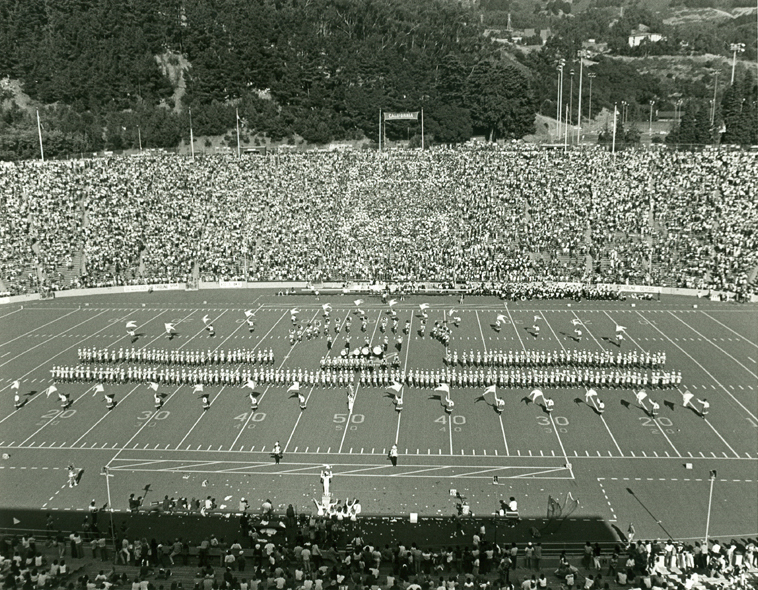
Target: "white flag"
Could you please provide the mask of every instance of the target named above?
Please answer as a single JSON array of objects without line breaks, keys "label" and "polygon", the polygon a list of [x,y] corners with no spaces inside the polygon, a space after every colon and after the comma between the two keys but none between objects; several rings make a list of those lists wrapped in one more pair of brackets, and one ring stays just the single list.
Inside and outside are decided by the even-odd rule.
[{"label": "white flag", "polygon": [[643,390],[638,391],[640,392],[635,393],[636,398],[638,402],[638,403],[642,404],[645,398],[647,398],[647,393]]},{"label": "white flag", "polygon": [[505,316],[501,314],[499,315],[498,315],[496,319],[498,324],[506,322],[507,320],[506,316]]},{"label": "white flag", "polygon": [[256,313],[251,310],[246,310],[244,313],[247,318],[249,318],[254,315]]},{"label": "white flag", "polygon": [[202,320],[204,324],[207,324],[209,320],[209,316],[208,315],[204,315],[206,316],[203,316]]},{"label": "white flag", "polygon": [[326,312],[331,311],[332,307],[331,304],[327,303],[326,303],[322,305],[323,310]]},{"label": "white flag", "polygon": [[291,317],[292,315],[293,317],[300,313],[300,312],[299,308],[293,308],[290,313],[291,313]]},{"label": "white flag", "polygon": [[173,323],[165,323],[164,326],[165,330],[167,334],[172,334],[170,333],[175,332],[175,327]]},{"label": "white flag", "polygon": [[360,307],[364,302],[364,300],[360,299],[358,299],[354,301],[354,303],[356,307]]},{"label": "white flag", "polygon": [[50,395],[58,391],[56,387],[53,385],[52,385],[48,387],[46,391],[46,397],[48,397],[48,399]]},{"label": "white flag", "polygon": [[251,389],[254,392],[257,386],[256,382],[252,380],[248,380],[244,387]]},{"label": "white flag", "polygon": [[393,391],[395,394],[399,394],[402,388],[402,384],[396,381],[391,385],[387,387],[388,392],[389,391]]},{"label": "white flag", "polygon": [[299,393],[300,389],[300,387],[299,382],[295,381],[288,389],[287,392],[295,392]]},{"label": "white flag", "polygon": [[483,395],[486,395],[491,393],[497,396],[496,387],[497,386],[493,384],[485,389]]},{"label": "white flag", "polygon": [[430,306],[428,303],[423,303],[419,305],[420,310],[423,311],[427,310]]},{"label": "white flag", "polygon": [[534,316],[534,321],[535,323],[539,321],[541,318],[541,316],[537,315]]},{"label": "white flag", "polygon": [[392,299],[388,301],[389,308],[390,307],[394,307],[392,306],[396,305],[397,301],[393,299]]},{"label": "white flag", "polygon": [[126,323],[126,328],[129,329],[133,329],[137,327],[137,323],[134,321],[130,321]]},{"label": "white flag", "polygon": [[582,321],[580,319],[576,318],[575,318],[571,320],[572,325],[577,326],[582,325]]},{"label": "white flag", "polygon": [[436,387],[434,391],[444,392],[447,395],[449,395],[450,391],[449,385],[444,383],[443,383],[439,385],[441,386]]},{"label": "white flag", "polygon": [[452,316],[451,317],[455,315],[457,311],[456,309],[451,309],[448,315]]},{"label": "white flag", "polygon": [[96,384],[94,387],[94,391],[97,393],[101,393],[104,392],[104,386],[101,384]]},{"label": "white flag", "polygon": [[14,380],[11,386],[11,389],[16,389],[17,391],[20,387],[20,381],[18,380]]},{"label": "white flag", "polygon": [[691,400],[694,398],[694,394],[688,391],[686,391],[682,393],[683,401],[683,406],[685,407],[690,404]]},{"label": "white flag", "polygon": [[159,387],[157,383],[153,382],[149,382],[148,385],[149,388],[154,391],[157,392]]},{"label": "white flag", "polygon": [[597,392],[593,389],[588,389],[585,395],[585,400],[588,404],[589,403],[591,398],[596,397],[597,397]]},{"label": "white flag", "polygon": [[538,397],[543,399],[544,401],[544,395],[542,391],[538,389],[534,389],[529,395],[529,397],[535,404]]},{"label": "white flag", "polygon": [[199,383],[194,386],[193,393],[202,392],[203,392],[204,388],[202,383]]},{"label": "white flag", "polygon": [[617,325],[616,328],[616,333],[620,333],[625,331],[627,328],[623,326],[619,325]]}]

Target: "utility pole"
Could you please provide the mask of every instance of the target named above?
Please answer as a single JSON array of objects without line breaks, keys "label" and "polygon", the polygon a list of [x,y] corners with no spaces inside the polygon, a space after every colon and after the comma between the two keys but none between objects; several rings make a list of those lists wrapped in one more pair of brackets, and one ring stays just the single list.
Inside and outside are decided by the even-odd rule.
[{"label": "utility pole", "polygon": [[191,156],[193,163],[194,161],[194,141],[192,125],[191,106],[188,110],[189,114],[190,137]]},{"label": "utility pole", "polygon": [[38,130],[39,143],[40,147],[41,160],[44,164],[44,154],[42,138],[41,131],[41,124],[40,119],[39,112],[37,109],[36,113]]},{"label": "utility pole", "polygon": [[588,120],[591,121],[592,119],[592,84],[593,80],[596,76],[596,74],[591,72],[587,74],[590,81],[589,96],[589,107]]}]

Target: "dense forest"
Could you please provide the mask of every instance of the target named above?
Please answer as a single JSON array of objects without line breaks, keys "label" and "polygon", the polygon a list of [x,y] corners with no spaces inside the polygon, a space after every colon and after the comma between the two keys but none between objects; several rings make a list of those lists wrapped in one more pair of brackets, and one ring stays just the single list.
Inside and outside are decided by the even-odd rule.
[{"label": "dense forest", "polygon": [[[321,144],[336,140],[367,139],[376,142],[379,111],[424,111],[427,142],[458,143],[478,133],[492,139],[520,138],[534,131],[536,112],[554,117],[556,106],[556,61],[564,57],[574,69],[582,41],[591,36],[608,41],[613,53],[629,53],[623,42],[632,26],[663,27],[652,14],[636,7],[614,22],[613,13],[598,0],[577,18],[560,18],[569,3],[535,3],[552,27],[553,35],[539,51],[523,51],[494,42],[483,34],[488,21],[517,4],[508,0],[483,0],[479,8],[445,0],[71,0],[0,0],[0,79],[18,80],[24,93],[39,105],[46,156],[138,147],[174,147],[189,140],[190,116],[195,137],[227,134],[240,122],[244,145],[266,140]],[[697,113],[711,94],[708,78],[665,80],[609,56],[595,56],[593,62],[595,112],[625,100],[632,105],[631,118],[645,118],[650,99],[670,110],[677,96],[689,96],[687,108]],[[0,160],[36,156],[38,148],[34,110],[17,106],[8,87],[0,87]],[[419,140],[418,122],[387,124],[387,138]],[[740,85],[741,117],[755,120],[753,78]],[[674,34],[660,48],[681,42]],[[721,93],[720,100],[734,102],[734,96]]]},{"label": "dense forest", "polygon": [[[451,2],[419,0],[289,0],[133,0],[124,3],[107,0],[0,0],[0,76],[20,79],[28,96],[48,106],[44,113],[51,155],[60,150],[85,151],[134,147],[139,137],[145,146],[172,146],[188,136],[190,109],[195,136],[222,134],[235,127],[237,110],[246,136],[263,135],[276,141],[296,135],[311,143],[367,137],[376,141],[379,109],[404,111],[424,109],[429,135],[441,143],[468,139],[475,130],[495,138],[519,138],[533,129],[535,108],[530,71],[504,59],[496,49],[484,42],[472,13]],[[34,145],[24,121],[29,113],[11,109],[3,112],[2,152],[19,152],[18,141]],[[174,104],[173,88],[156,59],[164,54],[176,66],[179,54],[189,62],[181,105]],[[418,125],[387,125],[387,135],[417,135]]]}]

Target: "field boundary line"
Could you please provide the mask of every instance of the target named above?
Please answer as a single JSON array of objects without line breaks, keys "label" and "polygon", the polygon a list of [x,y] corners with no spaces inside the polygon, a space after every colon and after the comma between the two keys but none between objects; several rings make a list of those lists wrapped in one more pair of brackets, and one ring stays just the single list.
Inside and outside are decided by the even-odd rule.
[{"label": "field boundary line", "polygon": [[[53,323],[65,318],[74,313],[81,310],[81,307],[79,307],[70,312],[51,321],[31,329],[24,333],[8,341],[0,343],[0,347],[11,343],[32,333]],[[1,319],[11,314],[6,314],[6,316],[0,317]],[[17,311],[25,309],[23,307]]]},{"label": "field boundary line", "polygon": [[677,316],[669,311],[668,313],[673,317],[683,324],[688,328],[697,334],[707,342],[711,344],[727,356],[753,376],[754,378],[758,379],[758,375],[740,362],[736,358],[719,346],[709,338],[705,336],[693,327]]},{"label": "field boundary line", "polygon": [[752,346],[758,349],[758,344],[757,344],[741,334],[715,318],[706,312],[701,310],[701,313],[722,326],[740,338]]},{"label": "field boundary line", "polygon": [[[553,428],[564,456],[566,462],[566,466],[571,474],[571,479],[575,478],[572,467],[564,446],[554,419],[552,413],[549,413],[549,417]],[[549,328],[556,340],[562,346],[559,339],[552,326],[545,317],[543,312],[541,310],[539,313],[545,323]]]},{"label": "field boundary line", "polygon": [[[598,415],[605,426],[621,457],[624,457],[624,454],[611,430],[607,422],[602,414]],[[581,318],[580,318],[572,308],[572,314],[580,321],[587,332],[592,338],[600,348],[601,350],[605,350],[605,349],[589,328],[585,325]],[[566,350],[562,343],[558,342],[564,351]]]},{"label": "field boundary line", "polygon": [[[406,352],[405,358],[403,366],[403,373],[407,372],[407,367],[410,347],[411,337],[413,330],[412,326],[414,317],[413,307],[411,310],[411,314],[408,333],[407,335]],[[394,444],[397,445],[399,439],[399,435],[401,420],[402,411],[397,412],[397,422],[395,440]],[[402,386],[405,387],[405,382]],[[405,393],[403,390],[403,397]]]},{"label": "field boundary line", "polygon": [[[698,361],[685,350],[677,344],[667,335],[652,323],[650,325],[681,351],[696,364],[717,384],[752,418],[754,422],[758,422],[758,417],[747,409],[723,384]],[[642,317],[637,311],[636,313]]]},{"label": "field boundary line", "polygon": [[17,309],[13,311],[0,316],[0,320],[4,318],[24,310],[24,307],[20,305],[19,309]]},{"label": "field boundary line", "polygon": [[[103,328],[93,333],[55,354],[36,366],[19,378],[23,379],[27,376],[48,363],[55,358],[74,347],[79,345],[90,338],[111,327],[112,324],[108,324]],[[36,395],[20,408],[15,410],[0,420],[0,424],[15,414],[22,409],[28,406],[33,400],[41,398],[41,395]],[[11,386],[0,388],[0,392],[1,392]],[[124,318],[128,317],[129,314],[127,314]],[[118,342],[121,338],[115,341]]]},{"label": "field boundary line", "polygon": [[[4,362],[0,363],[0,367],[4,366],[16,359],[39,347],[49,343],[53,340],[89,321],[96,319],[107,312],[103,311],[96,315],[58,333],[38,344],[26,349],[22,352]],[[101,331],[111,327],[111,324],[109,324]],[[95,332],[96,334],[100,332]],[[87,337],[88,339],[91,335]]]},{"label": "field boundary line", "polygon": [[[71,445],[74,446],[79,442],[97,426],[106,417],[113,412],[108,411],[99,419],[83,434]],[[120,403],[128,398],[141,384],[137,383],[127,394],[117,401],[116,406]],[[161,336],[157,336],[138,348],[142,350],[157,340]],[[154,320],[162,314],[162,312],[154,316],[145,323],[148,323]],[[191,314],[188,314],[183,320]]]},{"label": "field boundary line", "polygon": [[[230,448],[231,451],[237,443],[239,439],[245,431],[250,420],[255,413],[255,412],[251,410],[248,416],[234,440]],[[281,321],[287,315],[287,311],[285,310],[281,317],[275,322],[269,330],[256,345],[253,349],[257,348]],[[290,349],[282,360],[277,370],[281,369],[281,368],[297,346],[298,342],[297,342],[289,348]],[[259,402],[263,399],[273,384],[268,384],[259,398],[258,397]],[[311,319],[312,322],[318,314],[318,310]]]},{"label": "field boundary line", "polygon": [[[343,431],[343,435],[338,450],[338,454],[341,453],[349,426],[353,413],[353,409],[357,400],[357,395],[360,388],[360,381],[358,381],[355,386],[355,398],[353,402],[353,408],[349,408],[348,416]],[[369,347],[372,347],[377,328],[378,327],[384,310],[380,310],[369,342]]]},{"label": "field boundary line", "polygon": [[[109,469],[112,463],[120,454],[141,432],[151,421],[158,412],[153,412],[145,422],[117,452],[108,462],[105,467]],[[178,346],[177,349],[180,350],[205,330],[205,325],[199,331],[185,342]],[[180,385],[168,396],[164,403],[167,403],[184,385]],[[194,309],[181,320],[184,321],[198,310]],[[226,309],[222,313],[215,317],[213,321],[217,320],[226,313]]]}]

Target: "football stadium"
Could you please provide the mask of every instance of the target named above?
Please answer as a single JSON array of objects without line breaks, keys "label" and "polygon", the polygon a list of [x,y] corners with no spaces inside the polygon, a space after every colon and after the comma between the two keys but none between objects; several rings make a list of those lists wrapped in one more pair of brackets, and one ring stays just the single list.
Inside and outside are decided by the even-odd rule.
[{"label": "football stadium", "polygon": [[349,586],[501,587],[527,580],[546,587],[655,587],[753,583],[758,528],[758,266],[755,156],[741,152],[555,151],[519,146],[469,146],[424,151],[339,152],[186,159],[174,156],[18,163],[0,169],[3,204],[0,319],[0,521],[9,563],[21,568],[29,555],[64,585],[141,583],[202,588]]}]

